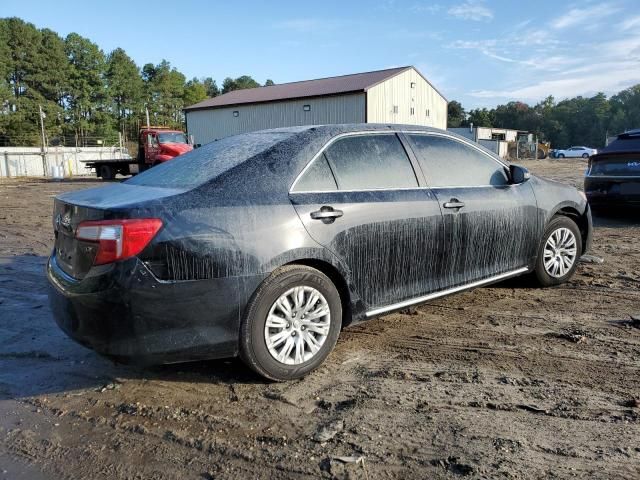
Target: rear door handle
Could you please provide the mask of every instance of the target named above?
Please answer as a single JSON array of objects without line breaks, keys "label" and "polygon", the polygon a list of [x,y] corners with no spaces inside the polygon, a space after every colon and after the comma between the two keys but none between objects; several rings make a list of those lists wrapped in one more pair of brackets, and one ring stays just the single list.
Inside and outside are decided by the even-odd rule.
[{"label": "rear door handle", "polygon": [[458,200],[459,199],[452,198],[449,202],[445,202],[443,205],[444,208],[451,209],[459,209],[465,206],[465,203]]},{"label": "rear door handle", "polygon": [[321,220],[325,223],[329,223],[333,222],[337,218],[343,216],[343,211],[341,210],[333,209],[333,207],[327,206],[323,206],[320,210],[316,211],[310,213],[311,218],[315,220]]}]

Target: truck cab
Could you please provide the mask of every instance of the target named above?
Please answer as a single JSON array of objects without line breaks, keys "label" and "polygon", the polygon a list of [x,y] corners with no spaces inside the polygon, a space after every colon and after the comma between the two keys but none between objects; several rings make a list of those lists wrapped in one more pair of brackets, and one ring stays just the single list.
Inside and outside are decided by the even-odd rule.
[{"label": "truck cab", "polygon": [[148,168],[155,165],[166,161],[193,150],[193,146],[189,144],[187,137],[182,131],[159,127],[147,127],[140,130],[138,160],[140,167]]}]

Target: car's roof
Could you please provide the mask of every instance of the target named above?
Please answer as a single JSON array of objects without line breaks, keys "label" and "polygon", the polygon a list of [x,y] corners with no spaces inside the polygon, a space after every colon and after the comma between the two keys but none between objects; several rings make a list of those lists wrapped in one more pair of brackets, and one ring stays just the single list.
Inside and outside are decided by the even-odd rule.
[{"label": "car's roof", "polygon": [[[277,132],[290,133],[294,134],[308,131],[312,131],[316,132],[320,135],[325,134],[334,134],[364,131],[414,131],[437,132],[444,132],[443,130],[432,127],[415,125],[401,124],[388,124],[366,123],[356,123],[352,124],[337,124],[315,125],[284,127],[262,130],[253,133],[268,132]],[[452,132],[445,132],[450,134]]]},{"label": "car's roof", "polygon": [[640,130],[633,130],[618,135],[616,139],[603,148],[598,151],[599,155],[607,154],[626,153],[640,153]]}]

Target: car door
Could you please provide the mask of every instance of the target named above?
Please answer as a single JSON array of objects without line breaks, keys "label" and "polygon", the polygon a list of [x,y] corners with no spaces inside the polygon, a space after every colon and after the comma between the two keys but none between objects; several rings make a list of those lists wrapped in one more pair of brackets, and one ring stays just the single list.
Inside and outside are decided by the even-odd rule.
[{"label": "car door", "polygon": [[441,210],[434,194],[425,186],[421,175],[416,175],[417,164],[409,156],[398,135],[390,132],[347,135],[336,138],[318,154],[302,173],[292,187],[290,199],[310,235],[334,254],[350,272],[349,282],[354,286],[368,310],[394,304],[441,288],[440,277],[442,270],[443,226]]},{"label": "car door", "polygon": [[445,238],[445,263],[443,267],[445,287],[449,288],[519,270],[530,264],[537,252],[538,240],[541,234],[537,214],[537,204],[531,185],[527,182],[513,186],[508,179],[507,167],[489,153],[469,142],[443,134],[416,134],[407,134],[428,182],[443,210]]}]

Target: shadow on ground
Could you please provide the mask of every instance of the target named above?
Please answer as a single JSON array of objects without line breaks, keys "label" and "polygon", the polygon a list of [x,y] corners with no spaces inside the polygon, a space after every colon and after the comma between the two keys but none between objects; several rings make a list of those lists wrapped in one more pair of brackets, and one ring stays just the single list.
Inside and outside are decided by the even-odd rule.
[{"label": "shadow on ground", "polygon": [[5,339],[0,346],[0,398],[20,398],[49,393],[57,393],[88,388],[110,388],[127,379],[142,379],[202,383],[241,384],[263,384],[263,380],[247,368],[237,359],[218,360],[149,367],[116,364],[77,344],[65,335],[56,325],[48,305],[47,291],[48,287],[44,272],[47,258],[40,256],[23,255],[0,258],[0,338]]}]

